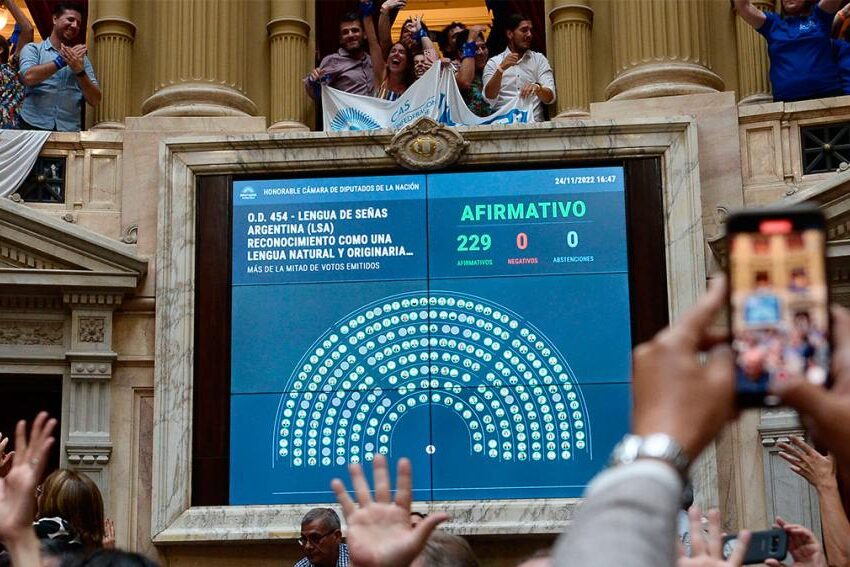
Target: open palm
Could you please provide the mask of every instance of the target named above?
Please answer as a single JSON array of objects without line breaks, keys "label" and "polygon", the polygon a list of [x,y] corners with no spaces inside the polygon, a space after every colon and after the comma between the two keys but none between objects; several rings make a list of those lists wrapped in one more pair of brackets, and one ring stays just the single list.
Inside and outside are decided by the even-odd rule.
[{"label": "open palm", "polygon": [[386,458],[378,454],[373,463],[375,498],[371,497],[369,485],[359,464],[352,464],[349,469],[359,507],[353,501],[345,489],[343,482],[336,478],[331,484],[342,509],[348,526],[346,538],[353,567],[407,567],[422,550],[429,536],[437,526],[448,518],[447,514],[438,513],[429,515],[413,529],[409,519],[412,497],[411,465],[408,459],[399,459],[397,473],[397,489],[395,501],[391,497],[390,481]]},{"label": "open palm", "polygon": [[44,470],[48,453],[54,441],[51,434],[57,420],[48,420],[47,414],[42,412],[36,418],[32,426],[29,443],[26,438],[24,421],[19,422],[16,429],[15,448],[12,465],[7,475],[0,479],[0,540],[7,542],[20,534],[21,530],[31,529],[35,514],[35,503],[34,490]]}]

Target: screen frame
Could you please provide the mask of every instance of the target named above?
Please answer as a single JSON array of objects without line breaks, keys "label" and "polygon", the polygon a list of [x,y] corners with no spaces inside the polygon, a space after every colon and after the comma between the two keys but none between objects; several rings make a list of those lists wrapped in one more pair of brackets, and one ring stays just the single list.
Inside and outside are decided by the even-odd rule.
[{"label": "screen frame", "polygon": [[[154,408],[150,524],[153,545],[291,541],[299,534],[300,520],[309,506],[192,506],[192,452],[195,435],[204,435],[203,426],[194,432],[192,423],[195,370],[196,283],[197,227],[196,195],[199,177],[210,175],[260,175],[292,171],[303,177],[326,172],[330,167],[359,174],[401,166],[418,170],[428,169],[429,162],[421,162],[415,142],[422,137],[440,141],[443,152],[433,165],[455,163],[465,167],[486,163],[497,169],[508,163],[578,165],[589,162],[652,158],[659,159],[662,193],[663,239],[653,242],[666,250],[667,312],[674,319],[696,303],[705,290],[707,268],[713,265],[705,237],[704,218],[710,214],[702,201],[696,119],[688,116],[569,120],[513,126],[444,127],[424,118],[401,131],[256,133],[263,127],[261,118],[250,118],[250,134],[175,135],[160,142],[155,271],[155,333]],[[466,535],[553,534],[566,530],[581,499],[540,499],[532,501],[463,502],[446,510],[453,516],[446,530]],[[691,469],[696,501],[708,508],[721,498],[717,480],[721,471],[714,446],[709,447]],[[634,196],[639,206],[647,206],[640,195]],[[415,504],[415,509],[427,511],[427,506]]]},{"label": "screen frame", "polygon": [[[197,205],[196,303],[195,345],[195,382],[199,384],[203,376],[204,388],[193,388],[193,429],[205,433],[193,436],[192,469],[192,506],[228,506],[230,453],[230,383],[232,248],[233,182],[240,180],[302,178],[303,174],[289,172],[260,176],[203,176],[198,178]],[[601,162],[509,164],[504,167],[483,166],[446,169],[439,172],[456,172],[597,167],[623,167],[624,173],[631,332],[633,346],[650,338],[669,322],[668,309],[656,309],[660,305],[668,305],[665,247],[657,244],[664,241],[663,199],[660,160],[656,157]],[[406,172],[394,169],[375,173],[390,175]],[[325,177],[321,171],[308,177]]]}]

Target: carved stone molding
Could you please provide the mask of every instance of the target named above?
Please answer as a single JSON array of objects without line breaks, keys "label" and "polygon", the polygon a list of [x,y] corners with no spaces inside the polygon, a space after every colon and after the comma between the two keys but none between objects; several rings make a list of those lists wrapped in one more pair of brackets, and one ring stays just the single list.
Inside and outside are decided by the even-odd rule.
[{"label": "carved stone molding", "polygon": [[71,445],[69,444],[65,446],[69,464],[76,467],[83,466],[105,466],[110,462],[112,446],[101,446]]},{"label": "carved stone molding", "polygon": [[12,320],[0,320],[0,344],[4,345],[51,346],[62,345],[64,341],[64,321]]},{"label": "carved stone molding", "polygon": [[444,168],[451,165],[457,161],[469,145],[456,130],[442,125],[427,117],[422,117],[411,125],[403,129],[394,136],[390,144],[386,149],[387,153],[395,158],[399,165],[412,170],[431,170]]},{"label": "carved stone molding", "polygon": [[138,240],[138,224],[131,224],[125,231],[121,239],[125,244],[136,244]]},{"label": "carved stone molding", "polygon": [[79,320],[79,338],[80,342],[93,343],[100,343],[104,342],[104,333],[106,322],[105,318],[101,317],[81,317]]},{"label": "carved stone molding", "polygon": [[117,293],[100,292],[96,293],[76,292],[71,293],[64,293],[63,298],[64,304],[75,305],[113,306],[118,307],[123,299],[123,294]]},{"label": "carved stone molding", "polygon": [[51,270],[64,269],[68,269],[70,265],[46,258],[31,251],[25,250],[8,242],[0,242],[0,262],[13,267]]},{"label": "carved stone molding", "polygon": [[796,412],[786,409],[766,409],[762,410],[760,422],[758,428],[762,445],[766,447],[772,447],[781,441],[787,441],[790,436],[801,436],[803,433],[803,428],[799,421]]},{"label": "carved stone molding", "polygon": [[85,359],[76,357],[81,355],[69,355],[70,360],[70,376],[72,380],[110,380],[112,372],[112,360],[115,356],[110,354],[100,358],[91,358]]},{"label": "carved stone molding", "polygon": [[63,308],[61,300],[57,295],[0,295],[0,309],[9,310],[17,309],[30,310],[48,310],[57,311]]}]

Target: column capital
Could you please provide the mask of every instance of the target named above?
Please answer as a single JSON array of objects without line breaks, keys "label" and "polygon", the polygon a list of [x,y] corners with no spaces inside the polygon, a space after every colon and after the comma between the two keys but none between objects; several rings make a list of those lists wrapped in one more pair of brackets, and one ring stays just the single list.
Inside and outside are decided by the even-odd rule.
[{"label": "column capital", "polygon": [[270,20],[267,24],[267,28],[270,39],[280,35],[294,35],[305,38],[309,37],[311,27],[309,23],[301,18],[291,17],[281,17]]},{"label": "column capital", "polygon": [[96,39],[97,38],[104,35],[111,35],[122,36],[131,41],[135,39],[137,28],[133,22],[127,19],[119,17],[104,17],[97,20],[92,23],[92,28]]},{"label": "column capital", "polygon": [[572,3],[557,6],[551,10],[548,15],[553,26],[570,22],[591,24],[593,20],[594,12],[592,8],[583,4]]}]

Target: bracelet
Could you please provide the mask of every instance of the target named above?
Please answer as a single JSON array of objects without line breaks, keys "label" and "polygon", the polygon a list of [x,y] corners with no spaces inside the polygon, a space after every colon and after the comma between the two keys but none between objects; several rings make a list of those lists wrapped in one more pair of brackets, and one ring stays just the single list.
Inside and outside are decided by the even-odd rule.
[{"label": "bracelet", "polygon": [[477,48],[477,44],[473,41],[469,41],[464,43],[461,49],[462,58],[474,58],[476,54]]},{"label": "bracelet", "polygon": [[67,64],[61,55],[57,55],[53,61],[57,68],[57,70],[59,70],[67,66]]},{"label": "bracelet", "polygon": [[416,39],[421,41],[424,38],[428,36],[428,30],[424,26],[420,28],[416,34]]},{"label": "bracelet", "polygon": [[86,72],[84,68],[80,71],[75,73],[76,78],[77,77],[81,77],[86,76]]}]

